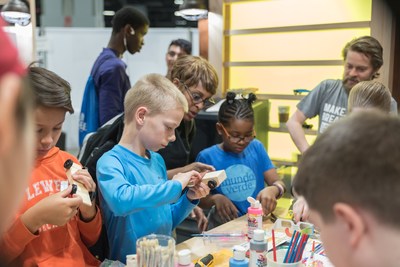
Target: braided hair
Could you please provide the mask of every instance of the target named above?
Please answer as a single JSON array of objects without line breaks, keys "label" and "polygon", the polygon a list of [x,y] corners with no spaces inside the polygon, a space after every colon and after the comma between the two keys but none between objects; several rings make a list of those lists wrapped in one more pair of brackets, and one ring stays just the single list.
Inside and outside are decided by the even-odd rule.
[{"label": "braided hair", "polygon": [[237,119],[250,120],[254,122],[254,112],[252,107],[252,103],[256,100],[256,96],[254,93],[250,93],[247,98],[236,99],[236,93],[232,92],[228,92],[226,96],[226,101],[223,102],[219,110],[218,116],[218,120],[221,124],[225,126],[229,124],[230,120]]}]

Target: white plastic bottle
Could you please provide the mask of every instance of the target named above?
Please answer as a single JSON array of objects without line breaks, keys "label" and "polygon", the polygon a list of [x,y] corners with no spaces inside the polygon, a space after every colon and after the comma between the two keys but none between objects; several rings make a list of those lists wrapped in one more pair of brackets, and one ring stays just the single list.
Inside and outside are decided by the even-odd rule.
[{"label": "white plastic bottle", "polygon": [[257,200],[256,200],[252,197],[248,197],[247,199],[250,204],[251,204],[249,208],[248,209],[248,219],[247,217],[248,225],[248,236],[249,238],[253,238],[253,234],[254,230],[258,229],[262,229],[262,215],[263,211],[262,210],[261,203]]},{"label": "white plastic bottle", "polygon": [[233,247],[233,257],[230,258],[229,263],[229,267],[248,267],[249,265],[249,261],[246,257],[246,249],[243,247],[239,245],[237,245]]},{"label": "white plastic bottle", "polygon": [[267,266],[267,258],[268,244],[264,236],[264,230],[257,229],[255,230],[254,231],[254,235],[252,240],[250,240],[250,254],[249,267],[259,267],[263,266],[263,267]]},{"label": "white plastic bottle", "polygon": [[176,267],[193,267],[194,265],[191,260],[191,251],[188,249],[183,249],[178,252],[178,262],[176,265]]}]

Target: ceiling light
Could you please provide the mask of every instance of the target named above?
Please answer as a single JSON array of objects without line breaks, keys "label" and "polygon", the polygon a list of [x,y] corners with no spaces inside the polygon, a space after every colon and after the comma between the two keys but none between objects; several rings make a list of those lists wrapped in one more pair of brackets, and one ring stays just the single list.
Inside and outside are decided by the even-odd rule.
[{"label": "ceiling light", "polygon": [[114,16],[115,15],[115,11],[111,10],[104,10],[103,13],[104,16]]},{"label": "ceiling light", "polygon": [[20,0],[11,0],[1,8],[1,15],[7,23],[18,24],[24,26],[28,25],[30,23],[31,17],[29,10],[29,9],[26,3]]},{"label": "ceiling light", "polygon": [[175,13],[187,20],[196,21],[200,19],[208,18],[207,17],[208,11],[205,3],[204,0],[184,0],[182,4],[179,7],[179,11]]}]

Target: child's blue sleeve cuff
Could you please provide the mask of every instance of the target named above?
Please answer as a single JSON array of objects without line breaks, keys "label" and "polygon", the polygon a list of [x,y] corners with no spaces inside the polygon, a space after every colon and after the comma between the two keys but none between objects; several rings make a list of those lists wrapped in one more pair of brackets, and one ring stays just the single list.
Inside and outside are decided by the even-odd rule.
[{"label": "child's blue sleeve cuff", "polygon": [[187,197],[187,193],[189,189],[187,188],[186,187],[183,191],[183,194],[185,194],[188,201],[194,205],[198,206],[196,205],[198,205],[200,201],[199,199],[191,200]]}]

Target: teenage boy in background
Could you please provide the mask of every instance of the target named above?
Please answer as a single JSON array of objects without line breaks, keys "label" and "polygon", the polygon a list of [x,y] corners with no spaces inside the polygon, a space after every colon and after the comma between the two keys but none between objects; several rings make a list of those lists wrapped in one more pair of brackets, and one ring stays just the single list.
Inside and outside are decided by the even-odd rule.
[{"label": "teenage boy in background", "polygon": [[325,250],[329,258],[336,267],[373,267],[377,266],[394,267],[400,266],[400,254],[395,252],[400,250],[400,213],[395,211],[400,210],[400,141],[400,120],[397,116],[393,116],[374,110],[364,110],[358,112],[354,112],[347,117],[336,122],[317,138],[315,142],[304,154],[299,162],[298,171],[294,180],[294,189],[297,194],[304,197],[310,207],[310,215],[309,220],[318,227]]},{"label": "teenage boy in background", "polygon": [[[354,39],[346,44],[342,52],[344,63],[344,70],[342,80],[337,80],[329,79],[323,81],[304,98],[297,104],[297,109],[287,122],[287,127],[294,143],[301,153],[305,152],[309,146],[302,126],[306,119],[319,115],[319,125],[318,130],[320,134],[334,121],[346,115],[347,109],[348,95],[351,90],[358,82],[372,80],[379,77],[379,70],[383,64],[383,49],[378,40],[370,36],[364,36]],[[392,101],[392,111],[397,114],[397,105],[394,99]]]},{"label": "teenage boy in background", "polygon": [[[72,188],[70,184],[66,190],[61,190],[61,183],[68,181],[64,164],[69,158],[79,165],[78,160],[72,155],[59,149],[55,146],[61,134],[61,129],[67,111],[73,113],[69,83],[56,74],[43,68],[30,66],[28,70],[28,78],[33,90],[36,103],[34,112],[36,128],[36,162],[22,203],[13,223],[4,236],[0,248],[1,257],[14,266],[99,266],[100,262],[89,252],[88,247],[96,242],[100,234],[102,222],[100,212],[93,201],[91,206],[83,204],[80,196],[71,193]],[[87,170],[82,169],[76,172],[71,178],[83,184],[89,192],[93,192],[97,189],[95,184]]]},{"label": "teenage boy in background", "polygon": [[166,60],[167,68],[168,68],[166,77],[170,80],[170,77],[173,65],[179,56],[186,55],[191,55],[192,53],[192,44],[191,42],[184,39],[178,39],[171,41],[166,54]]},{"label": "teenage boy in background", "polygon": [[92,68],[85,90],[84,96],[82,102],[82,108],[80,116],[79,129],[79,142],[81,146],[86,133],[94,132],[101,126],[115,116],[123,112],[123,105],[125,94],[132,87],[126,71],[127,66],[121,58],[127,50],[131,55],[139,52],[144,44],[144,36],[148,33],[149,23],[148,18],[138,10],[132,7],[125,7],[117,11],[112,21],[112,34],[106,49],[105,47],[96,60]]}]

